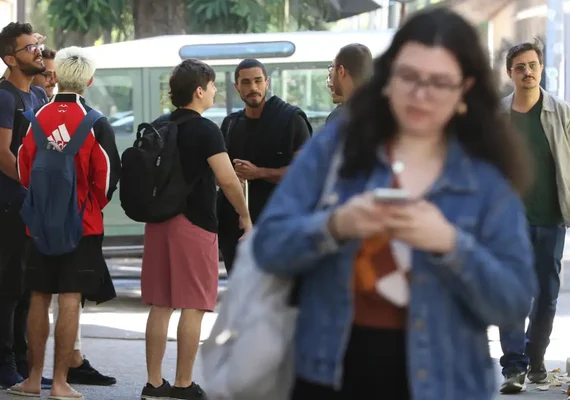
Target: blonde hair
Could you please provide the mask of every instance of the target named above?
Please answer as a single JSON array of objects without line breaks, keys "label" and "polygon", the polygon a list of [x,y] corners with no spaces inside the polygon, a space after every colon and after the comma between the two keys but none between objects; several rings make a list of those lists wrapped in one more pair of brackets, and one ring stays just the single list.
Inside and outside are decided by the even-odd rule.
[{"label": "blonde hair", "polygon": [[60,92],[64,91],[68,91],[76,93],[83,93],[96,70],[94,61],[85,50],[79,47],[73,46],[59,50],[55,57],[54,63],[57,81]]}]

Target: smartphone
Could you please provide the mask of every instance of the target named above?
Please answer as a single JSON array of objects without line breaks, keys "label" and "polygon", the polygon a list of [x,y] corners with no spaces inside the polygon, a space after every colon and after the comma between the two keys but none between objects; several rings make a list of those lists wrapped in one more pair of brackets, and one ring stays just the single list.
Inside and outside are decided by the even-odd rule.
[{"label": "smartphone", "polygon": [[381,203],[406,203],[409,199],[409,194],[406,190],[402,189],[388,188],[378,188],[373,191],[373,196],[375,201]]}]

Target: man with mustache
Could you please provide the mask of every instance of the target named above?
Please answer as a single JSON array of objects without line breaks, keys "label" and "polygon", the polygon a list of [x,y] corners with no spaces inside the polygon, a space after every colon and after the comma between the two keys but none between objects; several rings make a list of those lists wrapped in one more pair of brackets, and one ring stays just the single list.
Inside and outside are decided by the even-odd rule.
[{"label": "man with mustache", "polygon": [[[8,77],[0,83],[0,386],[9,387],[24,380],[22,376],[28,374],[26,330],[29,304],[29,294],[24,289],[24,260],[26,236],[24,224],[20,215],[20,211],[26,192],[20,183],[16,166],[16,154],[24,136],[27,125],[22,114],[26,110],[38,108],[48,100],[43,89],[32,86],[32,81],[36,75],[45,72],[45,67],[41,53],[44,47],[41,43],[42,38],[35,34],[31,25],[17,22],[6,25],[0,33],[0,57],[7,66],[9,71]],[[42,384],[49,387],[51,380],[43,379]]]},{"label": "man with mustache", "polygon": [[56,84],[54,73],[55,69],[54,65],[54,61],[56,54],[55,50],[49,49],[46,46],[42,52],[42,56],[45,66],[45,70],[35,76],[32,82],[32,85],[42,87],[45,91],[49,99],[53,97]]},{"label": "man with mustache", "polygon": [[506,66],[507,73],[514,83],[514,93],[502,100],[502,106],[519,132],[527,139],[534,159],[535,177],[534,187],[524,197],[527,217],[535,259],[535,268],[539,284],[539,290],[530,313],[530,324],[525,334],[525,321],[521,320],[517,326],[500,327],[501,343],[504,355],[500,360],[505,380],[501,387],[501,393],[518,393],[524,389],[526,374],[532,383],[539,383],[548,378],[544,362],[544,356],[550,340],[560,286],[560,273],[566,230],[565,226],[570,225],[570,143],[569,137],[570,109],[566,102],[540,88],[541,77],[544,68],[542,44],[537,40],[533,43],[524,43],[511,48],[507,55]]},{"label": "man with mustache", "polygon": [[[224,119],[221,128],[230,158],[233,162],[238,177],[243,181],[248,181],[248,198],[251,218],[254,224],[274,189],[284,175],[295,154],[308,139],[312,133],[312,128],[305,113],[301,109],[286,102],[276,96],[266,99],[269,82],[267,71],[264,65],[256,59],[245,59],[237,67],[234,74],[236,90],[245,104],[245,109],[230,115]],[[238,216],[229,202],[221,191],[219,191],[218,203],[219,237],[220,249],[223,255],[226,270],[230,273],[234,260],[237,243],[243,232],[240,228]]]}]

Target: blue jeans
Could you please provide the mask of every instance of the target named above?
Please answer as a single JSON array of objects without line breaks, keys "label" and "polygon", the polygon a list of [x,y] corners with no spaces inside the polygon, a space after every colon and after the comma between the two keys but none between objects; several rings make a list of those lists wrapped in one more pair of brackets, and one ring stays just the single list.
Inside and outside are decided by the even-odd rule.
[{"label": "blue jeans", "polygon": [[535,268],[539,285],[539,292],[538,297],[534,299],[529,317],[530,322],[525,335],[525,320],[521,321],[517,326],[500,327],[500,338],[503,354],[500,360],[504,375],[510,372],[516,371],[520,372],[527,371],[529,364],[533,367],[540,367],[544,360],[544,356],[550,341],[550,335],[552,331],[560,285],[560,273],[566,230],[563,225],[549,226],[529,226],[531,239],[535,256]]}]

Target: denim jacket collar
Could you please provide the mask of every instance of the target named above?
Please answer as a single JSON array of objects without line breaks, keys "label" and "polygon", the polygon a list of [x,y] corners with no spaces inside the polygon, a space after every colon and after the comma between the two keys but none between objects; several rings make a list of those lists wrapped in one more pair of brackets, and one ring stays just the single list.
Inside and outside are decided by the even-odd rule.
[{"label": "denim jacket collar", "polygon": [[[434,195],[447,190],[460,193],[471,193],[477,190],[478,186],[475,172],[473,170],[473,166],[472,161],[455,135],[451,135],[448,144],[447,158],[441,175],[430,191],[430,195]],[[378,149],[378,159],[384,168],[390,168],[390,163],[385,144]]]}]

